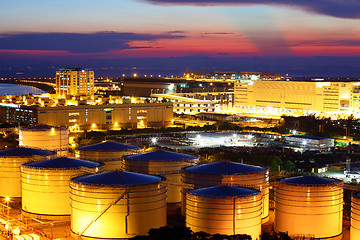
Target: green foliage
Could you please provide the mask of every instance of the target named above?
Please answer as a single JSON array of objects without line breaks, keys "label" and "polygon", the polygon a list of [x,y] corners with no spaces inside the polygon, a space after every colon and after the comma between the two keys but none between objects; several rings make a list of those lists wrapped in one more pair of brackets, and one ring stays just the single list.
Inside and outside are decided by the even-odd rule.
[{"label": "green foliage", "polygon": [[[133,240],[252,240],[251,236],[243,234],[230,235],[216,234],[212,235],[204,232],[192,232],[189,228],[182,226],[177,226],[171,227],[165,226],[167,227],[163,227],[156,229],[150,229],[147,236],[137,236],[130,239]],[[260,240],[293,240],[285,233],[273,233],[275,232],[270,233],[264,232],[261,236]]]},{"label": "green foliage", "polygon": [[106,136],[106,133],[98,131],[92,131],[88,132],[86,131],[82,133],[79,133],[75,139],[74,140],[78,146],[85,146],[94,144],[99,143],[105,140]]},{"label": "green foliage", "polygon": [[251,240],[251,236],[247,235],[240,234],[236,235],[225,235],[217,234],[211,235],[207,233],[203,232],[192,232],[189,228],[182,226],[176,226],[172,227],[163,227],[156,229],[152,229],[148,232],[148,236],[137,236],[130,239],[135,240]]},{"label": "green foliage", "polygon": [[150,147],[150,143],[147,141],[143,141],[143,143],[142,141],[140,145],[146,148],[149,148]]},{"label": "green foliage", "polygon": [[290,171],[294,170],[296,167],[295,163],[294,162],[289,160],[285,160],[283,165],[285,169],[285,170]]},{"label": "green foliage", "polygon": [[14,147],[18,146],[19,142],[18,137],[19,139],[19,135],[17,131],[14,131],[0,135],[0,141],[6,143],[8,147]]},{"label": "green foliage", "polygon": [[279,165],[280,167],[283,163],[282,159],[278,156],[274,155],[264,155],[254,154],[251,156],[249,156],[248,160],[251,164],[263,166],[268,166],[271,171],[276,172],[279,170]]}]

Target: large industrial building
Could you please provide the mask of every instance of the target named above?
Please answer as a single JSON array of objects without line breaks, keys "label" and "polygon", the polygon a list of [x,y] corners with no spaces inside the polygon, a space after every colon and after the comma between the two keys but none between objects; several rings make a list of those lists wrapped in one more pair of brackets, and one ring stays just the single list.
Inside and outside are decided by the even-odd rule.
[{"label": "large industrial building", "polygon": [[317,150],[325,149],[329,149],[334,146],[334,139],[332,138],[317,137],[300,135],[291,135],[289,136],[285,136],[285,140],[288,145],[296,147],[301,147],[306,149]]},{"label": "large industrial building", "polygon": [[185,72],[182,77],[188,80],[212,80],[210,79],[228,81],[240,79],[260,79],[273,80],[277,80],[281,79],[281,73],[259,72],[247,72],[227,71],[216,71],[212,72]]},{"label": "large industrial building", "polygon": [[58,71],[56,71],[56,94],[60,96],[67,95],[94,95],[94,71],[83,70],[79,68],[67,68],[65,69],[61,69]]},{"label": "large industrial building", "polygon": [[234,87],[235,103],[234,105],[236,109],[247,111],[255,111],[276,114],[297,115],[320,114],[333,115],[346,114],[359,114],[360,102],[360,82],[302,81],[266,80],[254,80],[250,79],[241,79],[236,82]]},{"label": "large industrial building", "polygon": [[0,104],[0,105],[0,120],[7,122],[16,121],[25,122],[31,125],[42,124],[61,126],[66,126],[72,129],[90,129],[92,130],[103,129],[137,128],[154,127],[166,127],[172,124],[173,112],[173,103],[159,103],[117,104],[90,105],[68,106],[43,107],[37,106],[29,106],[13,104]]}]

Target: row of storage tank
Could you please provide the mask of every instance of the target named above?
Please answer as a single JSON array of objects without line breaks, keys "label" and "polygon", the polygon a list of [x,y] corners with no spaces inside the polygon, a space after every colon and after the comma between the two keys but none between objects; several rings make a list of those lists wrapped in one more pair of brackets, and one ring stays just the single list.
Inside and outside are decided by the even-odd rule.
[{"label": "row of storage tank", "polygon": [[[185,217],[187,226],[194,231],[204,231],[209,233],[234,234],[249,234],[254,239],[258,239],[261,231],[261,223],[267,220],[269,213],[269,187],[268,170],[260,167],[229,162],[220,162],[196,166],[199,158],[193,156],[163,151],[157,151],[143,154],[138,147],[109,142],[79,148],[79,160],[67,158],[54,158],[46,160],[52,153],[34,149],[20,148],[5,150],[0,153],[0,165],[3,172],[0,176],[0,194],[4,197],[22,197],[22,208],[24,213],[46,218],[51,217],[71,216],[71,230],[77,235],[99,238],[124,238],[146,233],[149,229],[166,225],[166,203],[181,203],[182,213]],[[275,184],[275,231],[287,232],[293,236],[306,236],[318,238],[336,238],[342,235],[343,191],[342,182],[309,176],[281,180]],[[20,145],[55,150],[63,156],[68,143],[67,129],[43,125],[24,129],[20,135]],[[354,194],[352,204],[351,239],[360,239],[360,194]]]},{"label": "row of storage tank", "polygon": [[[78,235],[99,238],[126,238],[146,233],[150,229],[166,225],[166,203],[182,202],[182,212],[185,217],[187,226],[194,231],[203,231],[212,234],[248,234],[258,240],[261,232],[261,222],[267,219],[269,206],[269,187],[268,170],[260,167],[224,161],[196,166],[198,159],[194,156],[164,151],[156,151],[143,154],[129,155],[119,158],[105,156],[136,148],[132,146],[109,142],[83,147],[81,156],[94,156],[94,162],[68,158],[49,158],[51,152],[27,148],[17,148],[0,151],[0,161],[2,172],[0,176],[0,195],[4,197],[22,197],[22,209],[25,214],[46,218],[58,218],[71,215],[71,231]],[[275,184],[275,231],[286,232],[293,236],[306,236],[318,238],[335,238],[342,235],[343,186],[341,181],[310,176],[303,176],[281,180]],[[352,207],[351,240],[360,238],[360,193],[353,195]],[[112,170],[117,166],[125,171]]]}]

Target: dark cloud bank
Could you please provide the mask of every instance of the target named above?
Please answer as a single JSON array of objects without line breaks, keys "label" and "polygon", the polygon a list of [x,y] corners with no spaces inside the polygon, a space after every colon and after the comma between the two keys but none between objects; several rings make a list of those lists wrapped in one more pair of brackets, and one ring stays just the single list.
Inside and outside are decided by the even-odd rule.
[{"label": "dark cloud bank", "polygon": [[[0,49],[11,50],[49,50],[66,51],[74,53],[100,53],[112,50],[119,50],[135,48],[140,48],[138,47],[131,47],[127,44],[132,41],[154,41],[160,39],[168,39],[181,38],[181,36],[173,35],[173,33],[157,34],[144,34],[128,33],[106,32],[98,32],[96,33],[28,33],[6,34],[0,34]],[[148,46],[144,46],[143,48],[151,48]]]},{"label": "dark cloud bank", "polygon": [[301,8],[307,11],[314,12],[335,17],[344,18],[360,18],[360,0],[142,0],[156,4],[161,4],[202,5],[242,5],[240,4],[249,5],[278,5]]}]

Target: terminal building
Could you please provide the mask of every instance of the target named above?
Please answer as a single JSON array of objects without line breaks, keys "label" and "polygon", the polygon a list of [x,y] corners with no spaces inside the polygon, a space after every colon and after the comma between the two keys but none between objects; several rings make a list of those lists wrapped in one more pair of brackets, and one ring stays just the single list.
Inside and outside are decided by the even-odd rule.
[{"label": "terminal building", "polygon": [[270,80],[254,79],[250,78],[238,80],[234,86],[234,105],[235,109],[246,111],[253,111],[283,115],[283,114],[296,116],[312,114],[339,115],[359,114],[360,102],[360,82],[318,81],[298,81]]}]

